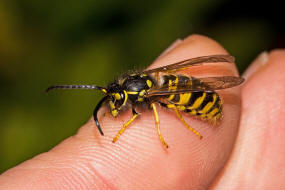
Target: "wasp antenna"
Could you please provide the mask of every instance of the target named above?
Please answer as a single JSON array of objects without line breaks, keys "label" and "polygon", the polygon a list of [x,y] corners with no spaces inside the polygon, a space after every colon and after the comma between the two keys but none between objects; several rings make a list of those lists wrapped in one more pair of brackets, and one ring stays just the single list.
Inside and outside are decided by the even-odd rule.
[{"label": "wasp antenna", "polygon": [[47,93],[52,90],[59,89],[86,89],[99,90],[103,90],[101,91],[106,92],[106,89],[105,88],[93,85],[53,85],[55,86],[51,86],[46,89],[46,93]]},{"label": "wasp antenna", "polygon": [[104,102],[108,99],[108,96],[106,96],[102,98],[96,106],[93,113],[93,117],[97,127],[101,135],[104,136],[104,134],[102,130],[99,122],[98,117],[97,115],[99,110]]}]

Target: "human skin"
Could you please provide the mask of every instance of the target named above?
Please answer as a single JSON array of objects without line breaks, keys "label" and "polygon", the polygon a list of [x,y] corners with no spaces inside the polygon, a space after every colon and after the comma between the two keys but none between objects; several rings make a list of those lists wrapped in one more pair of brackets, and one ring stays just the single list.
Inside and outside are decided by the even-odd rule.
[{"label": "human skin", "polygon": [[[159,142],[152,110],[138,110],[140,116],[122,135],[116,143],[112,143],[112,139],[131,115],[131,110],[121,113],[117,118],[113,118],[104,106],[99,113],[99,118],[105,136],[100,135],[92,118],[80,128],[77,134],[65,140],[48,152],[39,155],[3,173],[0,177],[0,189],[10,190],[19,189],[23,190],[44,189],[162,189],[270,189],[285,189],[285,172],[284,168],[285,154],[284,148],[285,142],[284,121],[285,110],[282,106],[285,102],[285,72],[285,51],[275,50],[269,54],[265,53],[251,65],[245,74],[246,81],[244,85],[224,90],[219,92],[223,101],[223,119],[219,125],[214,126],[207,122],[196,119],[186,114],[182,114],[185,120],[205,137],[201,140],[184,126],[176,116],[174,112],[158,106],[162,134],[169,146],[168,150]],[[184,40],[177,41],[152,64],[150,68],[166,65],[182,60],[200,56],[227,53],[218,43],[206,37],[198,35],[192,35]],[[187,69],[182,73],[199,77],[211,76],[238,75],[235,65],[227,63],[217,63],[217,64]]]}]

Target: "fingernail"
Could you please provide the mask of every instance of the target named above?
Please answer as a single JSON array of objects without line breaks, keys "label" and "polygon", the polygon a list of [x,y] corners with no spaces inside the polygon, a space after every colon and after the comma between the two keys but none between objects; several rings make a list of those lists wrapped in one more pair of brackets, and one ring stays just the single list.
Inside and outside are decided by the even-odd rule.
[{"label": "fingernail", "polygon": [[267,63],[269,56],[268,52],[267,51],[263,51],[265,52],[260,53],[251,64],[244,73],[243,76],[246,79],[250,78],[254,73],[255,73],[262,67]]}]

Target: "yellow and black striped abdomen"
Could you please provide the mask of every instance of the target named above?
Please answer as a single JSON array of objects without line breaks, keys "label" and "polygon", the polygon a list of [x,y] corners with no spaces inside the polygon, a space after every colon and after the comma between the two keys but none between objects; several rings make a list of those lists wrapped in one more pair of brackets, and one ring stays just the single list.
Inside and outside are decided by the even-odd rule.
[{"label": "yellow and black striped abdomen", "polygon": [[[197,91],[177,94],[166,96],[166,100],[170,103],[168,107],[175,106],[181,111],[188,113],[192,115],[200,117],[200,118],[209,120],[213,122],[219,121],[222,115],[222,103],[220,98],[218,94],[214,91]],[[170,91],[173,91],[187,83],[192,83],[193,78],[182,75],[165,75],[164,84],[168,83]]]}]

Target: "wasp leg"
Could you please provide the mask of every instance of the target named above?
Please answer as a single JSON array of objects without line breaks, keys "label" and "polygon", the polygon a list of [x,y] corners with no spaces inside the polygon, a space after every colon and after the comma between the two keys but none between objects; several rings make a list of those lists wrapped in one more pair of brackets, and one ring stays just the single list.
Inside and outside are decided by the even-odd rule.
[{"label": "wasp leg", "polygon": [[134,108],[132,108],[132,113],[133,115],[131,119],[125,123],[118,133],[117,134],[113,139],[112,142],[114,143],[118,140],[121,135],[130,124],[137,118],[139,114],[136,112]]},{"label": "wasp leg", "polygon": [[167,104],[160,102],[159,102],[161,106],[168,108],[170,108],[174,110],[176,114],[176,115],[182,122],[185,126],[195,134],[201,139],[203,138],[203,136],[193,128],[186,123],[182,116],[179,112],[177,108],[174,104]]},{"label": "wasp leg", "polygon": [[167,143],[165,141],[162,135],[161,136],[160,125],[160,121],[158,115],[158,114],[155,103],[153,103],[152,102],[151,107],[153,110],[155,118],[155,121],[157,128],[158,133],[160,140],[165,147],[167,148],[169,147]]},{"label": "wasp leg", "polygon": [[175,111],[177,116],[182,122],[185,126],[195,134],[201,139],[203,138],[203,136],[193,128],[186,123],[182,116],[179,112],[177,108],[178,107],[173,107],[174,111]]}]

